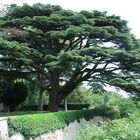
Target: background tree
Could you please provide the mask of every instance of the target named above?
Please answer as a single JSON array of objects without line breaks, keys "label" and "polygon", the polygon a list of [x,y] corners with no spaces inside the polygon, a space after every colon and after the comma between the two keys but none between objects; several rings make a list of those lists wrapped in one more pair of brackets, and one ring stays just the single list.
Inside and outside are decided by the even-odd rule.
[{"label": "background tree", "polygon": [[123,72],[129,70],[129,66],[136,62],[135,56],[131,55],[131,50],[139,46],[135,37],[130,32],[130,30],[127,26],[127,22],[119,17],[114,15],[110,16],[105,12],[94,11],[90,12],[86,11],[76,12],[62,9],[60,6],[37,4],[30,6],[25,4],[22,6],[12,5],[4,19],[0,21],[1,33],[0,47],[1,58],[10,63],[10,65],[6,71],[15,73],[23,77],[27,77],[32,74],[32,79],[37,79],[39,83],[40,93],[40,107],[41,109],[44,90],[47,90],[49,94],[49,109],[52,111],[58,111],[58,106],[62,99],[68,96],[78,85],[84,81],[95,81],[95,82],[99,81],[103,83],[108,83],[108,80],[118,76],[117,69]]},{"label": "background tree", "polygon": [[86,104],[91,104],[91,101],[92,103],[94,93],[88,89],[83,85],[81,85],[77,87],[67,98],[68,103],[72,103],[73,105],[73,103],[78,104],[83,104],[88,103]]}]

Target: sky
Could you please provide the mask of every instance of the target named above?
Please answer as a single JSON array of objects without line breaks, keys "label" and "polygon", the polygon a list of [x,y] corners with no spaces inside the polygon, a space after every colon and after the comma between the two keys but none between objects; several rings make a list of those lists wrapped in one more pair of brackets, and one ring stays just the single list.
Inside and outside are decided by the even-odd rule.
[{"label": "sky", "polygon": [[38,2],[46,4],[48,3],[52,4],[59,5],[63,8],[65,9],[69,9],[74,11],[87,10],[94,10],[107,11],[110,15],[114,14],[120,16],[122,17],[120,18],[127,20],[128,22],[128,27],[132,29],[131,32],[138,38],[140,38],[140,0],[0,0],[0,3],[11,4],[11,3],[15,3],[18,5],[20,5],[24,3],[27,3],[31,5],[34,3],[38,3]]}]

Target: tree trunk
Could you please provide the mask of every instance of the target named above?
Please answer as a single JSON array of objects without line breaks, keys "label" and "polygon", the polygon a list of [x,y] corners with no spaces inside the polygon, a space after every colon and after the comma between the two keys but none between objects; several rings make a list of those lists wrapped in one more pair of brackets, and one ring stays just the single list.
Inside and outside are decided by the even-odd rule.
[{"label": "tree trunk", "polygon": [[44,84],[44,80],[43,76],[39,74],[38,77],[38,79],[40,83],[38,84],[40,84],[39,87],[39,99],[38,106],[38,110],[42,111],[43,110],[44,100],[45,94],[44,90],[45,92]]},{"label": "tree trunk", "polygon": [[60,102],[65,98],[78,86],[81,81],[79,80],[75,81],[74,75],[73,78],[62,87],[60,87],[59,82],[59,76],[60,76],[59,72],[55,71],[52,72],[50,72],[50,83],[51,89],[50,87],[49,101],[48,108],[51,112],[55,112],[58,111]]},{"label": "tree trunk", "polygon": [[67,97],[74,89],[78,86],[79,82],[75,83],[74,82],[68,85],[64,88],[61,90],[60,91],[60,87],[59,89],[56,83],[55,84],[56,80],[54,83],[55,83],[53,86],[51,93],[50,91],[50,96],[49,101],[48,108],[51,112],[55,112],[58,111],[59,108],[58,108],[61,101]]},{"label": "tree trunk", "polygon": [[60,99],[56,91],[52,91],[50,94],[49,98],[48,109],[49,110],[52,112],[56,112],[60,109],[59,108]]},{"label": "tree trunk", "polygon": [[40,91],[39,95],[39,99],[38,110],[42,111],[43,109],[44,102],[44,98],[45,92],[41,91]]},{"label": "tree trunk", "polygon": [[59,108],[60,99],[60,95],[58,93],[59,87],[60,89],[59,82],[59,78],[60,74],[58,72],[54,71],[52,72],[50,72],[50,82],[51,88],[49,96],[49,100],[48,109],[52,112],[57,112]]}]

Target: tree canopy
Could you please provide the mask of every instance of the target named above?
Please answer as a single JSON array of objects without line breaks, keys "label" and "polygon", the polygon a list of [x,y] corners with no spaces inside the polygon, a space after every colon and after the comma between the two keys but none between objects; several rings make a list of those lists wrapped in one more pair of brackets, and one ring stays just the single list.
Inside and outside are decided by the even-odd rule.
[{"label": "tree canopy", "polygon": [[118,16],[112,15],[108,15],[107,12],[93,11],[84,11],[76,12],[69,10],[62,9],[60,6],[47,4],[45,5],[39,3],[31,6],[24,4],[23,6],[11,5],[11,7],[7,9],[7,13],[0,21],[0,37],[1,35],[0,44],[0,60],[1,64],[0,69],[0,73],[5,74],[13,75],[21,78],[25,78],[33,80],[35,79],[39,82],[40,92],[47,90],[50,96],[49,103],[49,107],[51,111],[58,111],[58,104],[66,97],[82,82],[86,81],[94,83],[94,82],[107,83],[110,79],[121,76],[118,71],[122,73],[130,71],[135,64],[140,61],[136,49],[140,50],[138,41],[133,34],[132,35],[127,25],[127,21],[123,20]]}]

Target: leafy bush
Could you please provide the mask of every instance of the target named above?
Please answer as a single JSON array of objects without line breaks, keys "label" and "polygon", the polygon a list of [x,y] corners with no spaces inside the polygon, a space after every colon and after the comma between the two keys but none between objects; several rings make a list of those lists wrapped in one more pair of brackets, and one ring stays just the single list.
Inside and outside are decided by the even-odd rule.
[{"label": "leafy bush", "polygon": [[140,105],[139,105],[140,103],[134,101],[130,98],[125,98],[120,95],[116,93],[105,93],[105,92],[101,94],[94,94],[86,89],[84,86],[81,86],[77,88],[68,98],[68,102],[75,103],[89,103],[91,107],[98,107],[103,105],[104,103],[104,96],[107,95],[109,96],[109,105],[112,106],[118,106],[120,110],[121,117],[127,117],[128,115],[133,113],[139,110]]},{"label": "leafy bush", "polygon": [[[102,112],[106,113],[103,115],[105,116],[111,119],[111,120],[115,119],[119,119],[120,117],[120,111],[118,107],[116,106],[108,107],[102,106],[104,107],[100,108]],[[102,111],[102,109],[103,109],[103,110]]]},{"label": "leafy bush", "polygon": [[94,106],[95,107],[103,105],[103,95],[101,94],[94,94],[91,96],[94,96],[90,99],[93,100],[91,102],[91,106]]},{"label": "leafy bush", "polygon": [[27,105],[33,105],[38,103],[38,98],[39,92],[38,94],[39,88],[38,90],[37,84],[36,84],[29,82],[27,83],[28,87],[28,95],[24,104]]},{"label": "leafy bush", "polygon": [[139,110],[140,109],[136,107],[138,106],[134,103],[136,102],[134,102],[130,99],[120,99],[120,102],[119,100],[117,101],[116,102],[116,103],[119,107],[121,115],[121,117],[125,117],[129,116],[129,115],[134,113],[135,112]]},{"label": "leafy bush", "polygon": [[109,105],[112,106],[118,106],[120,110],[121,116],[121,117],[125,117],[134,112],[138,110],[139,107],[138,106],[134,101],[128,98],[127,99],[116,93],[110,93],[105,92],[101,94],[95,94],[90,91],[83,86],[78,87],[69,97],[68,95],[68,102],[73,103],[86,103],[90,104],[91,107],[95,107],[102,106],[104,103],[104,96],[107,95],[109,96]]},{"label": "leafy bush", "polygon": [[26,85],[24,83],[20,82],[15,82],[17,83],[12,83],[11,85],[7,86],[7,88],[2,97],[2,101],[5,105],[10,107],[10,111],[12,111],[21,103],[25,101],[28,94],[28,89]]},{"label": "leafy bush", "polygon": [[65,112],[47,113],[31,115],[28,115],[18,116],[15,118],[8,121],[9,128],[9,132],[11,135],[15,133],[15,132],[19,132],[23,134],[26,138],[33,137],[33,138],[41,134],[56,130],[56,129],[60,129],[63,128],[71,122],[75,121],[75,120],[79,121],[81,119],[79,118],[84,118],[87,120],[91,119],[95,116],[103,116],[108,117],[112,119],[115,119],[115,117],[119,118],[118,111],[115,110],[114,107],[99,107],[92,110],[87,110],[71,111]]},{"label": "leafy bush", "polygon": [[108,123],[106,122],[103,123],[99,126],[92,125],[88,125],[80,130],[80,135],[78,139],[81,140],[139,140],[140,138],[140,113],[134,113],[136,114],[129,116],[131,117],[115,120]]},{"label": "leafy bush", "polygon": [[140,100],[135,100],[133,101],[137,107],[138,108],[140,109]]},{"label": "leafy bush", "polygon": [[110,104],[111,106],[114,105],[119,107],[120,111],[121,117],[125,117],[129,116],[129,115],[134,113],[135,112],[139,111],[139,109],[136,104],[136,102],[135,102],[129,98],[126,99],[120,96],[116,97],[118,96],[114,97],[112,97],[114,96],[110,97]]},{"label": "leafy bush", "polygon": [[69,96],[68,97],[68,102],[73,103],[86,103],[90,104],[91,107],[95,107],[102,106],[104,103],[104,96],[107,95],[109,96],[109,105],[112,106],[118,106],[120,110],[121,117],[125,117],[129,115],[130,114],[131,114],[139,109],[137,102],[135,102],[132,100],[128,98],[127,99],[116,93],[106,92],[105,92],[101,94],[95,94],[90,91],[85,87],[84,86],[80,86],[75,90],[74,90],[72,94]]},{"label": "leafy bush", "polygon": [[[110,93],[110,95],[108,92],[109,100],[109,105],[112,106],[118,106],[120,110],[121,117],[126,117],[130,114],[134,114],[132,113],[139,111],[140,103],[138,101],[134,101],[130,98],[123,98],[123,97],[119,95],[114,93]],[[96,107],[102,105],[103,103],[104,93],[103,95],[99,95],[95,94],[97,95],[93,95],[93,98],[92,105]],[[105,94],[107,94],[106,92]]]}]

